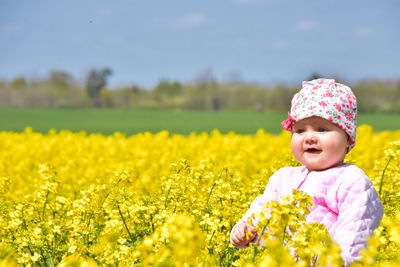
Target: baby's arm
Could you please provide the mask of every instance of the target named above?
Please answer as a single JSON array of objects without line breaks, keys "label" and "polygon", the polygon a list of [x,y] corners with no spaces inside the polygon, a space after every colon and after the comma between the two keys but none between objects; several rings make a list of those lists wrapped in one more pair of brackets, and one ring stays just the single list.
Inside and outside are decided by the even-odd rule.
[{"label": "baby's arm", "polygon": [[354,172],[352,177],[342,184],[337,193],[338,205],[339,210],[335,232],[333,237],[339,244],[342,250],[341,255],[345,262],[348,264],[355,260],[358,260],[360,251],[367,245],[367,238],[372,235],[374,230],[378,227],[383,214],[383,207],[377,194],[377,193],[368,177],[360,170],[359,174]]},{"label": "baby's arm", "polygon": [[[278,200],[278,180],[281,172],[279,170],[270,177],[267,185],[262,195],[257,196],[252,203],[250,207],[242,218],[232,229],[230,237],[231,242],[234,246],[239,248],[243,248],[247,247],[250,242],[256,240],[257,234],[256,230],[253,227],[246,223],[247,219],[253,214],[258,214],[261,210],[263,204],[273,200]],[[248,240],[246,239],[245,232],[246,230],[254,235]],[[257,225],[257,222],[253,220],[253,225]]]},{"label": "baby's arm", "polygon": [[[251,226],[241,221],[239,221],[233,228],[231,232],[230,239],[231,242],[235,247],[240,248],[246,248],[251,241],[255,240],[257,236],[257,232],[254,227]],[[247,237],[246,235],[247,232]]]}]

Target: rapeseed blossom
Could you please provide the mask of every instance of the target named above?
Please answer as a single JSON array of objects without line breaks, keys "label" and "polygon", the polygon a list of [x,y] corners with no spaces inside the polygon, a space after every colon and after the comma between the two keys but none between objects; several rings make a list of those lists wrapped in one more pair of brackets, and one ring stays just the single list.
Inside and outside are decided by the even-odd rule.
[{"label": "rapeseed blossom", "polygon": [[[239,250],[229,243],[230,230],[256,196],[264,190],[270,176],[281,167],[298,165],[290,150],[290,133],[284,132],[275,136],[260,130],[255,135],[222,134],[216,130],[210,133],[191,134],[187,136],[171,134],[165,131],[154,134],[147,132],[129,136],[117,132],[111,136],[50,130],[46,135],[27,128],[22,133],[0,132],[0,266],[132,266],[151,266],[156,265],[179,266],[335,266],[341,265],[340,250],[330,237],[322,224],[307,224],[304,219],[311,204],[310,198],[298,191],[279,202],[268,203],[261,214],[254,215],[254,221],[262,239],[248,249]],[[384,205],[385,214],[381,224],[370,239],[360,261],[352,264],[356,266],[400,266],[400,164],[400,131],[374,133],[370,126],[360,126],[358,130],[357,145],[346,158],[346,162],[358,165],[371,179]]]}]

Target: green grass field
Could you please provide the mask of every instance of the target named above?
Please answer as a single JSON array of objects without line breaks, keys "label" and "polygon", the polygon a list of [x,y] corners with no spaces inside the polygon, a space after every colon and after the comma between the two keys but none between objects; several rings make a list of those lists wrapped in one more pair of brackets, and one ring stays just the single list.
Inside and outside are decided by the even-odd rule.
[{"label": "green grass field", "polygon": [[[233,111],[208,112],[204,111],[145,111],[123,110],[106,110],[84,109],[76,110],[54,109],[0,109],[0,131],[13,131],[20,132],[26,127],[31,127],[36,131],[44,133],[53,128],[58,130],[67,129],[75,132],[84,130],[90,133],[98,133],[111,134],[116,131],[124,132],[128,135],[146,131],[155,132],[163,130],[167,130],[173,133],[188,134],[191,132],[209,132],[214,129],[219,129],[223,134],[232,131],[242,134],[254,134],[258,129],[263,128],[268,132],[278,134],[282,129],[279,123],[287,117],[286,113],[268,112],[257,113],[255,112]],[[400,114],[359,114],[358,121],[358,125],[367,124],[372,125],[375,131],[392,130],[400,129]]]}]

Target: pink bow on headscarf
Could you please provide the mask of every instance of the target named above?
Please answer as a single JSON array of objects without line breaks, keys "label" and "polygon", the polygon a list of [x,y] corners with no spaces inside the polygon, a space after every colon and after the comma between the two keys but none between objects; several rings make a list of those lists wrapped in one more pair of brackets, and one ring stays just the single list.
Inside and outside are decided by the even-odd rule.
[{"label": "pink bow on headscarf", "polygon": [[285,120],[281,122],[282,127],[286,130],[289,131],[291,131],[293,125],[296,121],[291,115],[288,111],[288,119]]}]

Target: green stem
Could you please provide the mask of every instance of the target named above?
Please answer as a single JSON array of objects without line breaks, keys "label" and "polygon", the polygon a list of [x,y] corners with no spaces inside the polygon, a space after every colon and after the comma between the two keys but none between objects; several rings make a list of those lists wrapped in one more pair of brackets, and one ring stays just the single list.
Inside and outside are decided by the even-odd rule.
[{"label": "green stem", "polygon": [[382,174],[380,182],[379,195],[380,199],[381,198],[381,194],[383,183],[383,179],[387,168],[392,158],[391,156],[387,162]]},{"label": "green stem", "polygon": [[254,264],[255,260],[257,253],[257,248],[255,245],[253,248],[253,256],[252,261]]},{"label": "green stem", "polygon": [[117,187],[122,180],[122,178],[121,178],[117,180],[114,184],[112,188],[108,191],[104,197],[104,198],[101,202],[100,207],[99,205],[99,210],[102,206],[103,207],[104,204],[107,199],[114,189],[115,188]]},{"label": "green stem", "polygon": [[286,224],[283,230],[282,243],[283,245],[284,243],[286,234],[287,224]]},{"label": "green stem", "polygon": [[267,223],[265,226],[264,226],[257,241],[257,246],[260,246],[261,239],[265,231],[265,228],[266,230],[268,223],[269,225],[269,219]]},{"label": "green stem", "polygon": [[48,190],[45,197],[45,201],[43,205],[42,212],[42,222],[45,221],[45,211],[47,204],[49,193],[50,191]]},{"label": "green stem", "polygon": [[317,263],[318,257],[315,253],[313,261],[313,266],[312,264],[313,267],[317,266]]},{"label": "green stem", "polygon": [[209,242],[208,245],[210,245],[212,240],[214,236],[216,231],[214,230],[211,237]]},{"label": "green stem", "polygon": [[153,216],[154,215],[150,214],[150,221],[151,223],[152,233],[154,233],[155,229],[153,221]]},{"label": "green stem", "polygon": [[134,243],[134,241],[132,236],[127,225],[123,215],[119,206],[118,204],[117,206],[118,210],[122,220],[125,228],[127,232],[132,243],[133,245]]},{"label": "green stem", "polygon": [[211,188],[207,198],[206,205],[207,207],[213,190],[216,184],[217,183],[214,183]]},{"label": "green stem", "polygon": [[[26,221],[24,217],[24,211],[22,208],[21,213],[23,214],[21,214],[23,225],[26,231],[28,231],[28,224],[27,226]],[[31,247],[31,239],[29,235],[28,236],[28,249],[33,257],[34,253]],[[14,234],[13,235],[14,237]]]},{"label": "green stem", "polygon": [[252,247],[254,248],[253,253],[253,257],[252,261],[255,262],[255,260],[257,253],[257,249],[260,245],[261,239],[266,229],[268,224],[269,224],[269,219],[268,221],[264,227],[263,228],[259,236],[257,241],[256,246]]},{"label": "green stem", "polygon": [[168,199],[172,186],[171,184],[167,192],[164,203],[164,208],[166,208],[167,207]]}]

